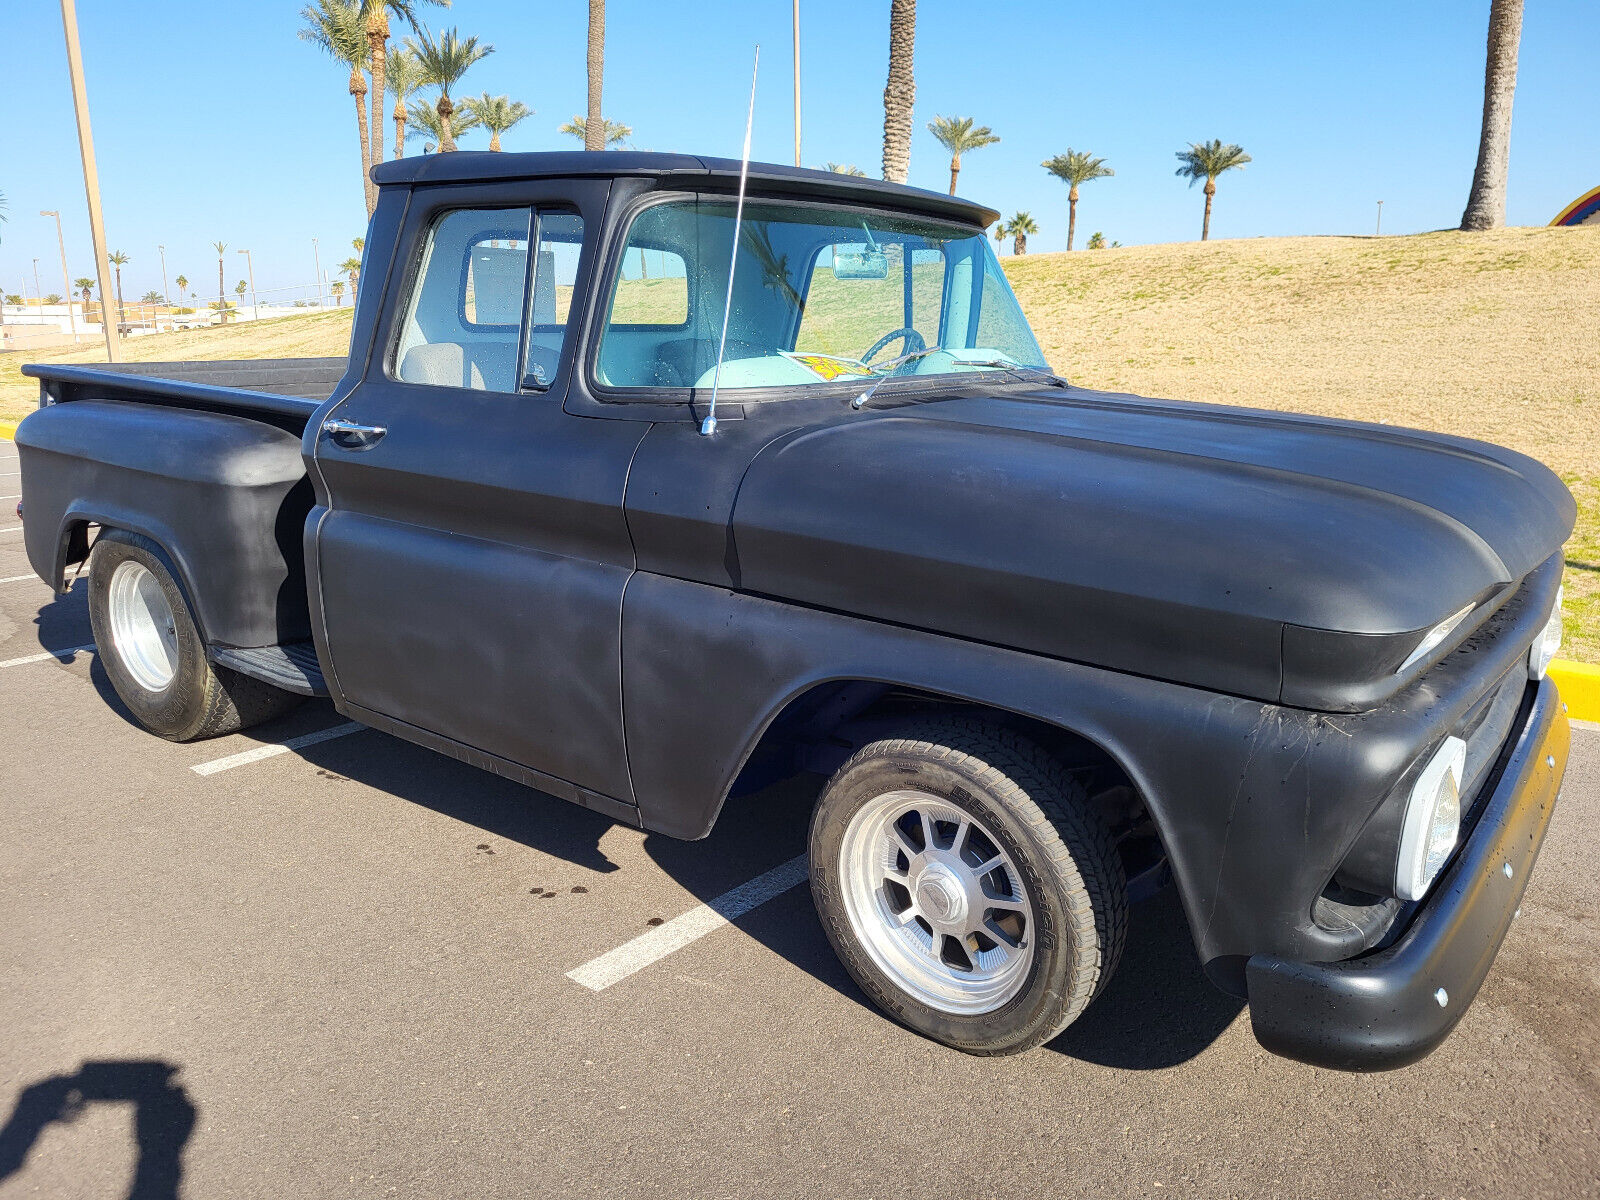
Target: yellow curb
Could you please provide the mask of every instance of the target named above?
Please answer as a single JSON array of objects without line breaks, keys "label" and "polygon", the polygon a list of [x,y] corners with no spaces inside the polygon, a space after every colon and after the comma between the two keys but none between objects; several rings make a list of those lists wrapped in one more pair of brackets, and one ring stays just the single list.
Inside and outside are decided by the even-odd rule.
[{"label": "yellow curb", "polygon": [[0,439],[9,440],[14,440],[15,435],[17,428],[17,424],[13,423],[0,421]]},{"label": "yellow curb", "polygon": [[1564,660],[1553,661],[1548,670],[1549,677],[1554,681],[1571,718],[1592,722],[1600,722],[1600,666]]}]

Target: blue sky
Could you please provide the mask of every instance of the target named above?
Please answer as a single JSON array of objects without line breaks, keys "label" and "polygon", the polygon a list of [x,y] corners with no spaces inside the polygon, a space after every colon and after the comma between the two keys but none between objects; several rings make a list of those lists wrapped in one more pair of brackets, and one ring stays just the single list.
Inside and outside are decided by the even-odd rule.
[{"label": "blue sky", "polygon": [[[1376,200],[1383,199],[1385,233],[1453,227],[1465,203],[1478,137],[1488,0],[1077,3],[1067,0],[1013,3],[975,20],[987,7],[949,0],[918,4],[916,125],[910,182],[944,190],[948,159],[924,128],[935,114],[973,115],[1004,140],[965,159],[961,191],[1008,213],[1028,209],[1042,227],[1032,251],[1065,247],[1065,189],[1037,165],[1068,146],[1105,156],[1117,176],[1084,186],[1079,236],[1098,229],[1127,244],[1196,238],[1203,196],[1173,175],[1176,148],[1211,136],[1241,143],[1256,161],[1220,182],[1213,237],[1372,232]],[[324,268],[346,256],[363,223],[353,110],[342,69],[296,38],[299,2],[78,0],[109,243],[133,256],[123,278],[127,297],[162,287],[156,246],[164,243],[169,273],[215,287],[215,239],[229,243],[228,287],[245,273],[237,247],[251,247],[261,290],[311,283],[313,236],[320,239]],[[782,163],[792,158],[789,0],[699,0],[691,5],[609,0],[606,115],[632,124],[637,148],[738,155],[753,46],[764,47],[753,155]],[[57,3],[14,0],[0,14],[0,71],[12,101],[0,149],[0,186],[11,208],[0,234],[0,287],[15,292],[38,256],[45,292],[62,290],[53,223],[34,215],[42,208],[62,211],[71,275],[94,274]],[[1600,5],[1591,0],[1538,0],[1527,7],[1514,120],[1509,214],[1512,224],[1545,224],[1567,202],[1600,182],[1600,123],[1595,120]],[[574,148],[555,128],[584,106],[585,0],[457,0],[451,10],[424,10],[430,22],[478,34],[498,50],[468,75],[464,92],[508,92],[538,111],[505,139],[511,150]],[[805,162],[848,161],[879,173],[888,0],[801,0]]]}]

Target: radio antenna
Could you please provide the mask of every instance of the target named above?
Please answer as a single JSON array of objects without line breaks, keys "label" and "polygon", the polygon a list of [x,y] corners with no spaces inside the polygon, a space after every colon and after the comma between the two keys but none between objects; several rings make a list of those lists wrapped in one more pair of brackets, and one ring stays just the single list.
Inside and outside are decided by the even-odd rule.
[{"label": "radio antenna", "polygon": [[700,427],[701,435],[712,435],[717,426],[715,413],[718,390],[725,352],[731,307],[750,154],[756,84],[759,65],[759,43],[755,49],[749,105],[742,157],[724,315],[719,343],[719,348],[708,412]]}]

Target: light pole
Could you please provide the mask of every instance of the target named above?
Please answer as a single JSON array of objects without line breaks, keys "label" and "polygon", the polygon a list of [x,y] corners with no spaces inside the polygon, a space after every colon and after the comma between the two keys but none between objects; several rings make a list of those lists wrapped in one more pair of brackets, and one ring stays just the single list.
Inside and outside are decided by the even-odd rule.
[{"label": "light pole", "polygon": [[312,237],[314,256],[315,276],[317,291],[317,308],[322,307],[322,277],[318,247],[318,238]]},{"label": "light pole", "polygon": [[1375,230],[1375,236],[1381,235],[1381,220],[1383,200],[1377,200],[1377,220]]},{"label": "light pole", "polygon": [[[58,235],[58,246],[60,250],[61,263],[69,321],[69,328],[75,343],[77,334],[72,297],[73,293],[65,253],[59,210],[41,210],[40,215],[44,217],[51,217],[55,219]],[[87,309],[85,315],[87,322]]]},{"label": "light pole", "polygon": [[164,255],[164,245],[158,245],[158,251],[161,261],[163,280],[163,297],[169,309],[173,306],[171,301]]},{"label": "light pole", "polygon": [[41,322],[43,318],[43,296],[39,273],[39,260],[36,256],[33,260],[33,269],[36,291],[36,296],[40,305],[40,310]]},{"label": "light pole", "polygon": [[75,0],[60,0],[83,171],[95,262],[102,300],[102,322],[109,362],[121,362],[120,336],[116,325],[104,307],[112,292],[110,270],[108,265],[92,136],[75,11]]},{"label": "light pole", "polygon": [[801,166],[801,92],[800,69],[801,58],[800,43],[800,0],[792,0],[793,52],[794,133],[794,157],[796,167]]},{"label": "light pole", "polygon": [[253,266],[250,249],[241,249],[237,251],[247,257],[247,273],[250,286],[252,301],[252,320],[259,320],[258,301],[253,278]]}]

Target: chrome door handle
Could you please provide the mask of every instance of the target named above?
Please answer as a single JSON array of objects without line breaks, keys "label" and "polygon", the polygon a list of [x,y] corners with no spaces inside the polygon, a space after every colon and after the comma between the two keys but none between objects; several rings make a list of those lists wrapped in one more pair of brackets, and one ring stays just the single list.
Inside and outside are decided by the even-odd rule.
[{"label": "chrome door handle", "polygon": [[329,436],[336,444],[349,449],[367,449],[374,445],[386,435],[387,429],[383,426],[361,424],[337,418],[333,418],[324,421],[321,426],[321,431]]}]

